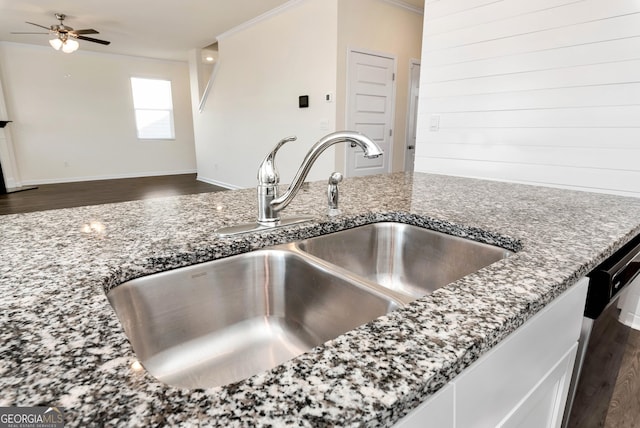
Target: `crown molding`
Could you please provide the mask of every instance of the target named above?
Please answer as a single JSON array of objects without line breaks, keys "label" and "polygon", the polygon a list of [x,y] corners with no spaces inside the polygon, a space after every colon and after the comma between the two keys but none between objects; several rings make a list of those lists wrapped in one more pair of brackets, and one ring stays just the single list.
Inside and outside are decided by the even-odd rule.
[{"label": "crown molding", "polygon": [[424,8],[421,8],[408,3],[402,0],[380,0],[382,1],[389,4],[405,9],[409,11],[420,15],[424,15]]},{"label": "crown molding", "polygon": [[215,40],[219,41],[229,36],[244,30],[253,26],[258,23],[278,15],[307,0],[291,0],[281,5],[268,11],[227,31],[217,36]]},{"label": "crown molding", "polygon": [[[263,21],[278,15],[307,0],[291,0],[252,19],[232,28],[216,37],[217,42],[225,38],[249,28]],[[424,15],[424,8],[417,7],[402,0],[379,0],[385,3],[401,8],[420,15]]]}]

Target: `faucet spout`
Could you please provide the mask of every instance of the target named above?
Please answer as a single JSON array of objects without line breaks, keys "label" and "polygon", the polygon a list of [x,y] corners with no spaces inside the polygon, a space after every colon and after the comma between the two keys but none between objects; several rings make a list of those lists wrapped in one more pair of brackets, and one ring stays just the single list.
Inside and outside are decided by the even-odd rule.
[{"label": "faucet spout", "polygon": [[333,145],[339,143],[346,142],[357,145],[363,149],[365,158],[376,158],[383,155],[383,152],[379,146],[369,138],[361,133],[350,131],[340,131],[325,136],[310,148],[285,194],[270,201],[270,208],[276,213],[284,209],[293,199],[304,182],[313,164],[324,150]]}]

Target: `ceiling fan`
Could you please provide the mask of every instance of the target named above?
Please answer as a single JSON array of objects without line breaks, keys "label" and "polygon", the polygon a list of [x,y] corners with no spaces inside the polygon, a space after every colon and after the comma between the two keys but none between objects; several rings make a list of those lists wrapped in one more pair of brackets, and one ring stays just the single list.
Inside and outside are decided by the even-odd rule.
[{"label": "ceiling fan", "polygon": [[65,25],[62,21],[66,18],[66,14],[56,13],[55,17],[59,20],[59,24],[52,25],[48,27],[38,24],[30,22],[25,23],[49,30],[48,33],[24,32],[14,32],[11,34],[51,34],[57,37],[48,41],[54,49],[59,50],[62,48],[63,52],[70,53],[78,49],[79,43],[73,39],[77,39],[109,46],[110,41],[103,40],[85,36],[87,34],[99,34],[99,32],[93,29],[87,29],[75,30],[71,27]]}]

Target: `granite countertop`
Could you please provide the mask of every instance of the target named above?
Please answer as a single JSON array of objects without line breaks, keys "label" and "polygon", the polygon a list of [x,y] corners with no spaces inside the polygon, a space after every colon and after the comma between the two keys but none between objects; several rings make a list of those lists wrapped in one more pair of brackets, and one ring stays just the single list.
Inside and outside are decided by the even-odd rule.
[{"label": "granite countertop", "polygon": [[[163,198],[0,217],[0,391],[0,406],[56,405],[66,407],[66,426],[147,426],[151,425],[266,426],[389,426],[427,398],[640,231],[640,199],[434,175],[400,174],[347,179],[341,185],[341,216],[326,216],[326,182],[313,183],[302,191],[283,214],[312,214],[316,221],[275,231],[218,239],[212,231],[218,227],[253,220],[256,210],[254,189]],[[408,222],[518,250],[516,254],[339,337],[265,373],[228,386],[199,390],[179,389],[161,383],[133,364],[137,359],[104,292],[137,276],[381,220]]]}]

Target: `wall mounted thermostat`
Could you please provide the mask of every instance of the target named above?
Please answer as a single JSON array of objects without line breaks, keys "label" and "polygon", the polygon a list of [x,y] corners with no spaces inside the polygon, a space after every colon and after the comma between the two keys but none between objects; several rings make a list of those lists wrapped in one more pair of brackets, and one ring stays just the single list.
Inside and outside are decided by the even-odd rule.
[{"label": "wall mounted thermostat", "polygon": [[307,95],[302,95],[300,96],[299,97],[299,108],[308,108],[309,106],[309,96]]}]

